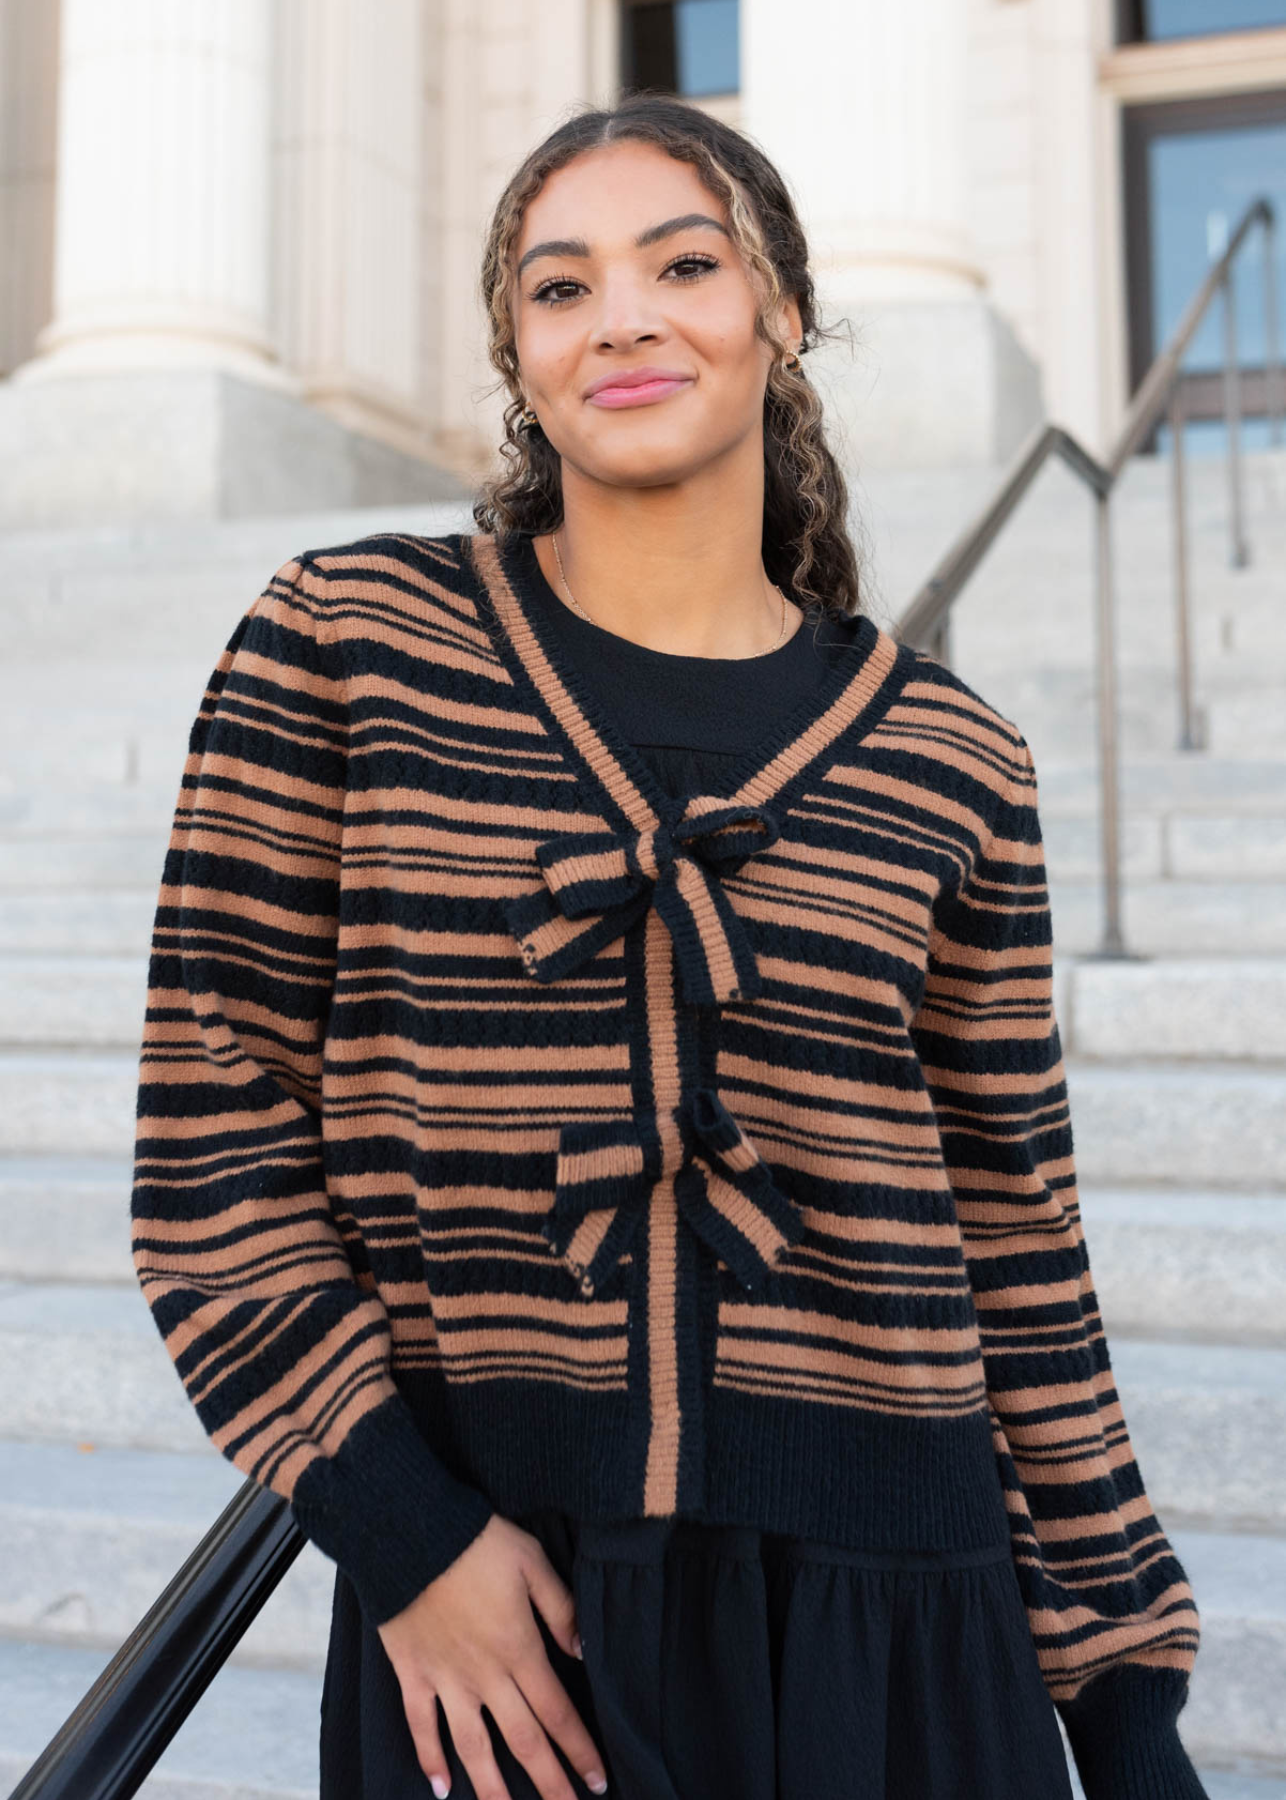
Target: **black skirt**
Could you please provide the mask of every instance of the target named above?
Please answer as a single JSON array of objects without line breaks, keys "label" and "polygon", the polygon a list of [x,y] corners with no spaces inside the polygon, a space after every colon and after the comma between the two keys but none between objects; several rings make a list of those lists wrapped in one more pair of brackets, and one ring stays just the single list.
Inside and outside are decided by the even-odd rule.
[{"label": "black skirt", "polygon": [[[736,1527],[667,1518],[591,1524],[545,1508],[514,1521],[537,1536],[575,1598],[584,1662],[561,1650],[533,1605],[548,1657],[601,1753],[610,1794],[625,1800],[1026,1800],[1071,1800],[1072,1792],[1057,1716],[1041,1676],[1009,1545],[968,1553],[867,1553]],[[338,1571],[322,1699],[320,1800],[432,1800],[432,1787],[419,1767],[393,1667],[344,1574]],[[538,1800],[538,1790],[484,1707],[497,1762],[512,1800]],[[438,1723],[454,1800],[476,1800],[439,1700]],[[593,1794],[553,1746],[579,1800]]]}]

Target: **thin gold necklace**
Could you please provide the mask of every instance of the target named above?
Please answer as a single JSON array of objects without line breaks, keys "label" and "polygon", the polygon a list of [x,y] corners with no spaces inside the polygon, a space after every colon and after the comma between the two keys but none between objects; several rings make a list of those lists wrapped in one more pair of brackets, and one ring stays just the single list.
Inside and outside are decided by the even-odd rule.
[{"label": "thin gold necklace", "polygon": [[[551,536],[561,579],[572,607],[584,618],[591,623],[597,624],[575,600],[565,574],[556,531]],[[787,618],[787,604],[784,594],[776,584],[771,584],[780,597],[782,605],[782,615],[781,626],[777,640],[769,649],[776,650],[785,638]],[[769,654],[766,651],[757,654]]]}]

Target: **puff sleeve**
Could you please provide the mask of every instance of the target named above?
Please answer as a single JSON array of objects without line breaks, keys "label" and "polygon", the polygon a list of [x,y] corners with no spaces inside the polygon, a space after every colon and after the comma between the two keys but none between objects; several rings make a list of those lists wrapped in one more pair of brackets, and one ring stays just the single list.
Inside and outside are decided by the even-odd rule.
[{"label": "puff sleeve", "polygon": [[1087,1800],[1202,1800],[1204,1791],[1176,1731],[1200,1637],[1193,1592],[1148,1499],[1117,1391],[1080,1219],[1069,1099],[1053,992],[1052,929],[1034,763],[1027,741],[1015,734],[989,828],[958,888],[947,893],[935,914],[926,986],[911,1029],[933,1104],[956,1205],[980,1334],[993,1435],[1020,1584],[1043,1678],[1065,1725]]},{"label": "puff sleeve", "polygon": [[450,1472],[428,1443],[392,1378],[390,1319],[369,1275],[359,1279],[328,1199],[321,1095],[327,1022],[335,978],[346,777],[346,690],[327,620],[325,574],[304,555],[282,566],[238,622],[210,677],[191,734],[155,909],[139,1067],[131,1212],[133,1264],[147,1305],[206,1433],[235,1466],[287,1500],[301,1529],[347,1573],[372,1624],[399,1612],[474,1539],[494,1510],[482,1493]]}]

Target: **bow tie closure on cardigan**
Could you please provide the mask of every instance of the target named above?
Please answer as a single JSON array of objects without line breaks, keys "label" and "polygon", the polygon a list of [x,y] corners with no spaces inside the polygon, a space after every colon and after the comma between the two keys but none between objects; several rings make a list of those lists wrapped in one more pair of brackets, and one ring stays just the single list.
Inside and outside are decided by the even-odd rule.
[{"label": "bow tie closure on cardigan", "polygon": [[[677,1111],[687,1154],[675,1178],[675,1198],[682,1215],[746,1289],[754,1290],[806,1227],[799,1206],[778,1188],[768,1167],[713,1088],[699,1088]],[[560,1130],[554,1206],[539,1230],[577,1274],[583,1294],[592,1295],[616,1267],[634,1235],[657,1178],[660,1148],[653,1118],[636,1115],[621,1121],[570,1121]]]},{"label": "bow tie closure on cardigan", "polygon": [[684,1000],[699,1005],[755,997],[760,990],[759,970],[743,924],[717,879],[775,842],[780,830],[776,814],[764,804],[730,804],[718,796],[693,796],[652,827],[615,833],[605,828],[559,835],[538,845],[535,853],[546,885],[502,902],[530,975],[548,983],[580,967],[609,942],[623,934],[651,903],[671,933]]}]

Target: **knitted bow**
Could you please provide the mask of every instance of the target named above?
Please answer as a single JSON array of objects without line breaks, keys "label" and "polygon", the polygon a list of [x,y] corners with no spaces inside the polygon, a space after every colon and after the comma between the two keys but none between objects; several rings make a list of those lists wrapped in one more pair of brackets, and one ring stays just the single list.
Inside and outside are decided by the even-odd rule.
[{"label": "knitted bow", "polygon": [[671,935],[685,1000],[702,1005],[755,996],[760,990],[760,973],[742,922],[716,877],[733,871],[745,858],[774,844],[780,831],[776,816],[764,805],[730,804],[718,797],[690,796],[680,817],[661,820],[652,828],[614,833],[606,829],[568,833],[538,844],[535,853],[546,885],[502,902],[530,974],[546,983],[576,969],[623,932],[653,903]]},{"label": "knitted bow", "polygon": [[[696,1089],[678,1115],[686,1137],[686,1157],[675,1178],[675,1197],[682,1215],[747,1289],[755,1288],[789,1245],[798,1242],[806,1228],[798,1205],[778,1188],[769,1169],[713,1088]],[[584,1293],[592,1295],[616,1266],[633,1237],[657,1178],[660,1149],[653,1118],[637,1114],[620,1121],[572,1121],[563,1126],[559,1140],[555,1204],[540,1228],[543,1236],[573,1267]]]}]

